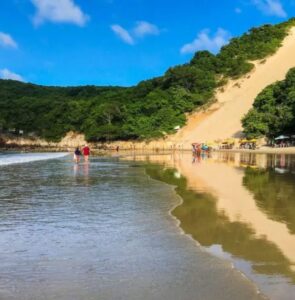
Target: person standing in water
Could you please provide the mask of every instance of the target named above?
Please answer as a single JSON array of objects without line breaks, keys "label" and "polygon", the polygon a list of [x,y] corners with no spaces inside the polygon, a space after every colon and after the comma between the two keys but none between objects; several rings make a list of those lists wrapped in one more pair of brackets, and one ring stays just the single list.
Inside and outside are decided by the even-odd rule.
[{"label": "person standing in water", "polygon": [[84,157],[85,162],[88,162],[89,161],[90,149],[88,145],[86,144],[82,150]]},{"label": "person standing in water", "polygon": [[77,163],[81,162],[80,161],[80,157],[82,153],[81,152],[79,148],[80,147],[77,147],[74,152],[74,161]]}]

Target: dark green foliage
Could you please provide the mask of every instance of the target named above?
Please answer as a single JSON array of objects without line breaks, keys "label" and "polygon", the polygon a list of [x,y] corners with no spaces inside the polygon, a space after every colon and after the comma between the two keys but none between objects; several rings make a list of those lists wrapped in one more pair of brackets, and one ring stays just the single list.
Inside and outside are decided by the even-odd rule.
[{"label": "dark green foliage", "polygon": [[269,139],[281,134],[295,134],[295,68],[289,71],[284,81],[269,86],[261,92],[255,100],[253,107],[242,121],[243,123],[244,131],[247,137],[253,138],[254,137],[267,136]]},{"label": "dark green foliage", "polygon": [[[164,76],[141,82],[137,86],[129,88],[84,86],[80,87],[46,87],[6,80],[0,80],[0,131],[6,131],[10,129],[22,130],[27,134],[33,134],[54,141],[60,140],[69,130],[83,132],[89,141],[101,141],[121,139],[142,139],[157,138],[174,131],[174,126],[183,126],[185,122],[185,114],[213,100],[215,88],[224,84],[228,78],[240,76],[250,71],[254,67],[249,61],[263,58],[275,52],[286,35],[289,27],[294,24],[294,20],[274,26],[268,25],[252,29],[241,37],[233,39],[228,45],[223,47],[218,55],[214,55],[207,51],[197,52],[190,63],[169,69]],[[269,129],[265,127],[261,115],[251,111],[252,119],[256,120],[255,128],[247,131],[263,134]],[[289,110],[282,109],[279,116],[285,120],[291,117]]]}]

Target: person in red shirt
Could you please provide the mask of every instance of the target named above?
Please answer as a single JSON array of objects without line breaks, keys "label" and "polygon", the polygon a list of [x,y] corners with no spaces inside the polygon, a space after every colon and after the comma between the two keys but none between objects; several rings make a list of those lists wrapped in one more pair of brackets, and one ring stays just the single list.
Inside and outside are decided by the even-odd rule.
[{"label": "person in red shirt", "polygon": [[83,147],[82,151],[84,158],[85,162],[88,162],[89,161],[90,149],[87,144]]}]

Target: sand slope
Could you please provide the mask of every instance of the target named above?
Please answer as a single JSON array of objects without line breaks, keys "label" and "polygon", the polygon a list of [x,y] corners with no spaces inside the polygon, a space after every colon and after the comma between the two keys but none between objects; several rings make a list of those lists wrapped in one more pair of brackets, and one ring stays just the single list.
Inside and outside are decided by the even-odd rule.
[{"label": "sand slope", "polygon": [[254,70],[243,78],[235,81],[231,81],[224,89],[224,91],[218,91],[216,95],[217,102],[205,112],[200,113],[195,113],[188,117],[187,125],[180,130],[177,134],[169,138],[169,141],[174,144],[181,144],[183,148],[189,148],[191,142],[198,141],[202,142],[241,136],[242,127],[241,122],[242,117],[247,113],[252,106],[257,95],[267,86],[279,80],[283,80],[289,69],[295,66],[295,28],[292,28],[289,35],[285,39],[281,48],[274,55],[270,57],[264,62],[256,62]]}]

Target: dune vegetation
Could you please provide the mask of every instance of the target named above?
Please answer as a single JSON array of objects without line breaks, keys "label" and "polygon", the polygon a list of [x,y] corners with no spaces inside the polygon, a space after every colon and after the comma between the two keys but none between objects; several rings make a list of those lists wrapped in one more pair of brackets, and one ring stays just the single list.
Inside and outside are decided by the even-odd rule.
[{"label": "dune vegetation", "polygon": [[253,107],[246,116],[242,120],[244,131],[247,137],[252,138],[265,136],[271,139],[281,134],[295,134],[295,67],[288,72],[285,80],[278,82],[267,87],[259,94],[255,100]]},{"label": "dune vegetation", "polygon": [[[84,133],[88,141],[137,140],[158,138],[173,132],[176,126],[183,126],[187,120],[185,114],[212,102],[217,88],[225,85],[228,80],[238,78],[251,71],[255,67],[251,61],[261,60],[276,52],[287,35],[290,27],[295,25],[295,19],[291,19],[287,22],[276,25],[265,25],[258,28],[254,28],[240,37],[234,38],[215,55],[207,51],[201,51],[196,53],[189,63],[168,69],[164,76],[144,81],[133,87],[102,87],[90,86],[68,87],[47,87],[38,85],[7,80],[0,80],[0,130],[4,132],[21,130],[25,135],[34,135],[50,141],[59,141],[69,130]],[[251,129],[251,123],[259,117],[259,99],[255,107],[244,120],[245,132],[249,135],[269,134],[269,129],[259,129],[260,123]]]}]

